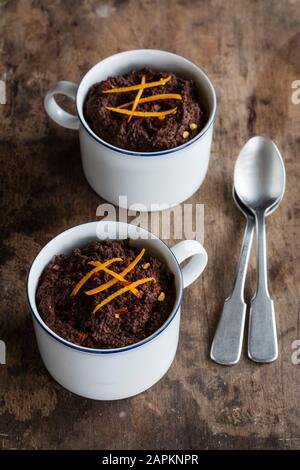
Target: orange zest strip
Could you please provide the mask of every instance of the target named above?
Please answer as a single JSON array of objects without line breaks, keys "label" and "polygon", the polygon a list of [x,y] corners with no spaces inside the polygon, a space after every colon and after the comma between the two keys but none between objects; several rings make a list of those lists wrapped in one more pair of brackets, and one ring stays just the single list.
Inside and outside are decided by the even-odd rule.
[{"label": "orange zest strip", "polygon": [[[138,105],[139,101],[144,90],[142,87],[138,92],[133,103],[132,109],[131,110],[131,114],[128,119],[128,123],[132,119],[133,113],[136,109]],[[143,74],[141,81],[142,86],[144,83],[145,85],[145,77]]]},{"label": "orange zest strip", "polygon": [[177,109],[177,107],[171,109],[166,111],[156,112],[146,112],[138,111],[132,112],[131,110],[123,109],[112,107],[106,107],[108,110],[116,112],[121,114],[130,115],[141,117],[158,117],[165,116],[167,115],[176,113]]},{"label": "orange zest strip", "polygon": [[[112,279],[106,283],[88,291],[85,291],[85,294],[89,295],[93,295],[107,289],[117,283],[119,281],[116,279]],[[120,276],[125,277],[137,264],[141,259],[145,252],[145,251],[144,247],[141,251],[133,261],[120,273],[119,274]]]},{"label": "orange zest strip", "polygon": [[99,271],[113,263],[117,261],[122,261],[122,258],[112,258],[104,263],[100,263],[93,269],[84,276],[75,286],[71,293],[71,296],[75,296],[79,291],[81,288],[88,280],[93,274]]},{"label": "orange zest strip", "polygon": [[133,91],[148,88],[164,85],[171,79],[171,75],[167,77],[158,81],[150,82],[143,84],[139,84],[126,87],[114,88],[106,90],[102,90],[102,93],[119,93]]},{"label": "orange zest strip", "polygon": [[[146,97],[139,100],[139,104],[150,102],[158,100],[173,99],[178,100],[182,100],[182,96],[179,94],[172,93],[168,94],[159,94]],[[118,106],[118,109],[126,108],[126,107],[131,105],[135,102],[133,101],[131,101]]]},{"label": "orange zest strip", "polygon": [[106,298],[95,307],[92,313],[94,314],[101,308],[110,302],[115,298],[129,291],[134,287],[150,282],[155,282],[155,278],[151,277],[149,278],[144,278],[136,281],[120,289],[112,294]]},{"label": "orange zest strip", "polygon": [[[113,271],[106,267],[102,267],[102,270],[110,275],[119,281],[124,285],[128,285],[131,283],[125,279],[124,278],[123,276]],[[96,261],[92,261],[87,264],[89,264],[95,266],[97,266],[102,263]],[[133,288],[132,291],[138,298],[139,296],[139,292],[137,289]]]},{"label": "orange zest strip", "polygon": [[[110,270],[109,268],[103,267],[102,266],[102,270],[107,273],[109,274],[118,280],[125,285],[131,284],[130,283],[130,282],[126,280],[119,274],[115,272]],[[91,261],[87,263],[93,266],[99,266],[100,262],[96,261]]]}]

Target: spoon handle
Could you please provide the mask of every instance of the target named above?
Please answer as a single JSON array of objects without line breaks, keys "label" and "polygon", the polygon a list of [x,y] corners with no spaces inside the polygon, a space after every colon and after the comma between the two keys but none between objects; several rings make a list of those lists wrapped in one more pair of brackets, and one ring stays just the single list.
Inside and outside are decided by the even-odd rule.
[{"label": "spoon handle", "polygon": [[252,242],[254,226],[254,217],[248,215],[243,242],[238,265],[234,286],[231,295],[225,301],[216,332],[212,343],[210,355],[211,359],[219,364],[228,365],[234,365],[239,361],[241,353],[245,321],[246,309],[246,305],[244,301],[244,287],[247,268]]},{"label": "spoon handle", "polygon": [[251,302],[249,324],[248,355],[250,359],[257,362],[264,363],[268,363],[277,359],[278,355],[278,346],[274,305],[268,291],[267,274],[266,243],[265,216],[264,212],[258,211],[256,215],[257,249],[257,290],[255,295]]}]

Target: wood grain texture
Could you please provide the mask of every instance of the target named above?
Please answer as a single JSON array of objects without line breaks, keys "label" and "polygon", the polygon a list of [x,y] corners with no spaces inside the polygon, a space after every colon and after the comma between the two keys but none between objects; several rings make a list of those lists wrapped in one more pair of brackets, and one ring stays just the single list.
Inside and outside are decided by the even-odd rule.
[{"label": "wood grain texture", "polygon": [[[138,1],[10,0],[0,3],[0,76],[7,82],[7,105],[0,105],[0,153],[2,173],[1,188],[1,295],[0,338],[7,343],[7,364],[0,367],[0,448],[57,448],[181,449],[300,448],[300,367],[291,363],[291,342],[300,338],[299,270],[300,160],[300,105],[291,104],[292,82],[299,78],[300,24],[299,0],[268,0]],[[48,88],[60,79],[78,82],[89,67],[104,57],[119,51],[135,48],[157,48],[174,51],[190,59],[207,71],[216,86],[219,101],[210,168],[203,187],[187,202],[205,204],[205,245],[209,254],[209,264],[203,277],[186,291],[183,308],[180,343],[176,359],[167,375],[149,391],[131,399],[115,402],[94,402],[77,397],[57,385],[44,369],[38,354],[25,293],[26,275],[32,259],[45,242],[65,228],[87,220],[96,220],[96,209],[101,200],[88,186],[82,173],[77,135],[54,124],[45,114],[42,101]],[[278,316],[280,358],[276,363],[260,366],[250,362],[244,353],[239,364],[231,369],[211,363],[208,356],[211,341],[223,301],[231,287],[245,222],[232,203],[231,192],[234,162],[241,146],[252,134],[265,134],[274,139],[284,156],[287,172],[286,195],[280,208],[268,221],[270,287]],[[255,267],[253,256],[247,283],[247,297],[253,293],[255,285]]]}]

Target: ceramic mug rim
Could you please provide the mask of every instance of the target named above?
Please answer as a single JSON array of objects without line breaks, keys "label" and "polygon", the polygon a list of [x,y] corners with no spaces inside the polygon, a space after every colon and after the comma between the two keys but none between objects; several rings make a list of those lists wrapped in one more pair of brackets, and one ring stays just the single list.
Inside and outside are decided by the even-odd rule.
[{"label": "ceramic mug rim", "polygon": [[[213,85],[207,74],[198,66],[191,61],[180,55],[171,52],[158,49],[134,49],[113,54],[101,60],[88,70],[82,78],[78,86],[75,99],[77,115],[80,123],[91,138],[95,140],[98,143],[120,154],[125,155],[139,157],[161,157],[183,150],[198,141],[202,137],[203,137],[212,125],[215,119],[217,110],[217,96]],[[97,67],[104,62],[109,60],[114,57],[135,53],[149,53],[149,52],[161,54],[165,54],[179,58],[182,61],[194,68],[203,79],[206,80],[209,86],[211,95],[213,99],[213,106],[209,113],[209,118],[206,124],[200,132],[189,141],[174,148],[168,149],[162,151],[148,152],[141,152],[128,150],[112,145],[95,134],[86,121],[83,114],[83,109],[84,97],[80,106],[79,105],[79,97],[80,89],[88,74],[92,72]]]},{"label": "ceramic mug rim", "polygon": [[[83,226],[101,223],[101,221],[90,221],[70,227],[52,238],[38,251],[31,264],[27,275],[26,286],[26,291],[27,301],[33,318],[46,333],[55,340],[66,347],[83,353],[99,355],[104,354],[113,354],[125,352],[141,347],[155,339],[157,337],[169,326],[176,316],[181,306],[183,298],[183,278],[181,269],[178,261],[175,255],[165,242],[151,232],[145,229],[142,229],[149,235],[160,242],[162,249],[170,253],[174,259],[177,270],[176,274],[179,279],[179,289],[177,301],[165,322],[161,326],[161,327],[145,339],[124,347],[105,349],[84,347],[68,341],[57,334],[50,328],[47,325],[40,316],[36,303],[36,288],[34,294],[34,305],[32,305],[29,292],[30,288],[30,275],[33,267],[37,259],[53,240],[60,237],[68,232],[71,232],[75,229]],[[115,222],[116,225],[123,224],[137,228],[137,226],[125,222],[113,221],[104,221],[106,222]]]}]

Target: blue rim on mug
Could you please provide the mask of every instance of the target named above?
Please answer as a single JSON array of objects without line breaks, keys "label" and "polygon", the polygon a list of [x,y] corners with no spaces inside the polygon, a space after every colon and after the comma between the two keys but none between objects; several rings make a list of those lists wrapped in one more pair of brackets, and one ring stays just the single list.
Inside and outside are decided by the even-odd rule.
[{"label": "blue rim on mug", "polygon": [[[181,268],[175,255],[165,242],[147,230],[147,232],[162,243],[170,252],[174,259],[178,269],[180,280],[180,288],[178,300],[171,313],[163,325],[151,335],[145,339],[131,345],[120,348],[108,349],[102,349],[90,348],[77,345],[66,340],[58,335],[48,327],[39,314],[37,315],[32,306],[29,294],[29,278],[31,270],[36,260],[40,254],[54,239],[75,228],[85,225],[99,223],[96,221],[92,221],[80,224],[79,224],[69,228],[61,232],[44,245],[39,251],[33,260],[31,264],[28,272],[26,284],[27,288],[26,291],[27,299],[33,318],[46,333],[54,339],[66,347],[82,352],[90,354],[112,354],[124,352],[137,348],[151,341],[161,334],[169,325],[176,316],[183,301],[183,280]],[[132,224],[126,224],[129,226],[136,227]],[[37,312],[38,312],[37,306],[35,305]]]},{"label": "blue rim on mug", "polygon": [[[135,50],[132,50],[120,52],[107,57],[96,64],[87,72],[81,80],[78,87],[75,100],[76,106],[77,116],[81,124],[92,139],[110,149],[120,154],[138,157],[155,157],[164,156],[182,150],[198,141],[209,129],[213,123],[215,119],[217,111],[217,96],[213,85],[207,74],[202,69],[192,62],[184,57],[174,53],[157,49],[139,49]],[[95,68],[100,63],[115,56],[128,53],[129,52],[140,52],[166,52],[177,57],[179,57],[183,60],[191,64],[201,72],[209,84],[212,94],[214,103],[211,115],[203,129],[193,138],[187,142],[177,147],[161,151],[153,152],[140,152],[127,150],[113,145],[107,142],[94,133],[85,120],[80,114],[78,104],[78,93],[80,86],[87,74]]]}]

